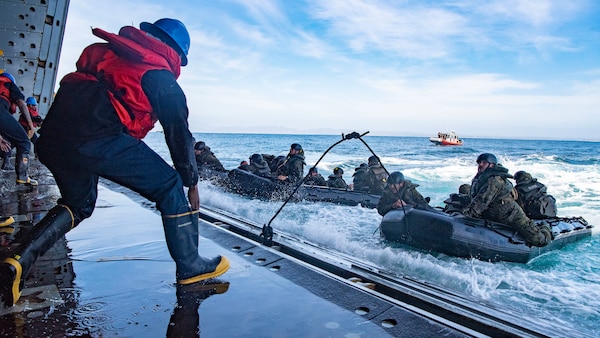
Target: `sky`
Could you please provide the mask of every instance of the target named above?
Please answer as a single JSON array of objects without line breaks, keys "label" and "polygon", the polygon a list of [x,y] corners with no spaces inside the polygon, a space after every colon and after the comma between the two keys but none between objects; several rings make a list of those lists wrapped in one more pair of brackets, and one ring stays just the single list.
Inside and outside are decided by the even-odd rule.
[{"label": "sky", "polygon": [[97,1],[71,0],[58,71],[58,79],[75,69],[75,63],[84,47],[101,40],[91,34],[91,28],[100,28],[115,33],[123,26],[155,21],[164,17],[176,18],[185,24],[191,36],[189,62],[178,80],[188,99],[190,130],[197,132],[314,134],[345,134],[355,131],[371,135],[432,136],[453,130],[461,137],[536,139],[600,140],[600,2],[593,0],[492,0],[488,1],[338,0],[245,0]]}]

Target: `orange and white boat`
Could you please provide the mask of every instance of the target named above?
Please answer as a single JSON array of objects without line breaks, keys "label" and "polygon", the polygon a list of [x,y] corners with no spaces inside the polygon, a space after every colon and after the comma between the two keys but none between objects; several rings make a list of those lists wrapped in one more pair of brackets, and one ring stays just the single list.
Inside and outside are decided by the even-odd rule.
[{"label": "orange and white boat", "polygon": [[444,133],[438,132],[437,137],[430,137],[429,141],[437,145],[449,145],[458,146],[463,145],[463,141],[460,139],[458,137],[454,131],[449,132],[451,133]]}]

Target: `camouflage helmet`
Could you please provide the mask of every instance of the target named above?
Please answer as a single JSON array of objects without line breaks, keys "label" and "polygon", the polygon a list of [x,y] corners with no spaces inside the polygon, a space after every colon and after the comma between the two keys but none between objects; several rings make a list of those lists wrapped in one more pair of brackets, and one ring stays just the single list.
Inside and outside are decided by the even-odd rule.
[{"label": "camouflage helmet", "polygon": [[470,193],[471,185],[467,184],[464,184],[460,185],[458,190],[459,194],[468,194]]},{"label": "camouflage helmet", "polygon": [[368,158],[368,163],[369,165],[373,165],[380,164],[380,161],[378,157],[374,155]]},{"label": "camouflage helmet", "polygon": [[528,173],[525,171],[519,171],[514,174],[514,178],[517,183],[519,183],[524,181],[528,181],[532,179],[532,176]]},{"label": "camouflage helmet", "polygon": [[260,163],[264,161],[263,156],[260,154],[256,153],[252,155],[251,155],[250,159],[249,157],[250,163]]},{"label": "camouflage helmet", "polygon": [[206,146],[204,141],[199,141],[195,143],[194,148],[196,150],[203,150],[207,147]]},{"label": "camouflage helmet", "polygon": [[341,174],[339,175],[343,175],[344,172],[342,168],[336,167],[335,169],[334,167],[333,173],[336,175]]},{"label": "camouflage helmet", "polygon": [[498,162],[496,156],[490,153],[481,153],[477,158],[476,162],[479,163],[483,161],[485,161],[491,164],[497,164]]}]

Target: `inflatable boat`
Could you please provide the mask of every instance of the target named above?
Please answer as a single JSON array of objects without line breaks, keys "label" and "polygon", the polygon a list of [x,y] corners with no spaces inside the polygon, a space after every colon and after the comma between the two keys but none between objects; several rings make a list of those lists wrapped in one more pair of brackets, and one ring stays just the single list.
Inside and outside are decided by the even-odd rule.
[{"label": "inflatable boat", "polygon": [[281,182],[273,179],[259,176],[245,170],[237,169],[231,169],[227,175],[227,180],[222,180],[223,185],[230,191],[241,195],[269,200],[284,200],[294,193],[290,200],[297,201],[325,202],[351,206],[360,206],[368,208],[376,208],[381,196],[363,192],[319,186],[309,185],[301,185],[294,194],[295,185]]},{"label": "inflatable boat", "polygon": [[404,244],[427,251],[431,251],[459,257],[472,258],[492,262],[503,261],[525,263],[538,256],[547,252],[560,249],[566,245],[591,236],[593,226],[588,224],[586,220],[580,217],[562,218],[554,218],[542,220],[533,220],[537,223],[545,223],[551,226],[554,238],[546,247],[536,247],[527,245],[522,237],[512,228],[505,224],[459,215],[450,215],[438,209],[420,209],[409,207],[403,210],[399,209],[388,212],[381,221],[380,230],[381,234],[385,240]]}]

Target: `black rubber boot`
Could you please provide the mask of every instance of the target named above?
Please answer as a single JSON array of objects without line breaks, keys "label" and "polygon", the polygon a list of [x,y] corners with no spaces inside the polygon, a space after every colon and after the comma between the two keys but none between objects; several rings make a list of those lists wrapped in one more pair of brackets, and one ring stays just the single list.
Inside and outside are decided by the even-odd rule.
[{"label": "black rubber boot", "polygon": [[3,158],[3,162],[1,168],[3,170],[15,170],[15,168],[10,162],[10,152],[8,152]]},{"label": "black rubber boot", "polygon": [[174,215],[167,215],[163,216],[163,223],[167,245],[172,258],[176,264],[176,276],[178,284],[183,285],[194,283],[219,276],[226,272],[229,268],[229,262],[226,257],[220,256],[210,259],[199,256],[198,251],[199,232],[198,227],[198,214],[193,212],[189,212],[184,214]]},{"label": "black rubber boot", "polygon": [[5,306],[11,306],[15,304],[19,298],[26,278],[36,260],[52,247],[55,243],[59,239],[75,226],[73,215],[69,208],[63,205],[58,205],[51,209],[43,219],[32,228],[30,237],[31,239],[28,243],[24,243],[13,253],[12,257],[7,258],[2,262],[0,262],[0,295]]},{"label": "black rubber boot", "polygon": [[37,181],[30,178],[28,174],[29,162],[29,154],[17,154],[15,161],[15,167],[17,176],[16,183],[21,184],[35,186],[39,185]]}]

